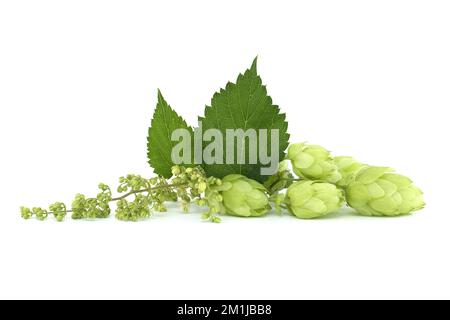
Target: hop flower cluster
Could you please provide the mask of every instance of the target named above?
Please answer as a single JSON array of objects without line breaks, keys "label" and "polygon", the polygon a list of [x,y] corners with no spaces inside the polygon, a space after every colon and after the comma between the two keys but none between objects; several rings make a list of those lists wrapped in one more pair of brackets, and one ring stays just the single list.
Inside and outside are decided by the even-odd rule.
[{"label": "hop flower cluster", "polygon": [[111,211],[109,204],[112,198],[112,193],[110,187],[102,183],[98,185],[100,192],[98,193],[96,198],[86,198],[86,196],[82,194],[77,194],[72,204],[72,219],[87,219],[106,218],[110,215]]},{"label": "hop flower cluster", "polygon": [[159,176],[148,179],[141,176],[130,174],[119,178],[119,184],[117,188],[118,196],[113,198],[111,188],[102,182],[99,186],[100,191],[95,198],[89,198],[82,194],[77,194],[74,199],[70,211],[63,202],[57,202],[49,206],[50,209],[21,207],[21,216],[25,219],[29,219],[34,216],[39,220],[45,220],[49,215],[53,215],[57,221],[62,221],[68,213],[72,213],[72,219],[91,219],[106,218],[111,215],[111,202],[117,202],[115,216],[118,220],[127,221],[139,221],[150,217],[153,212],[167,212],[165,203],[180,201],[182,210],[188,213],[191,202],[201,206],[206,206],[210,209],[203,215],[204,219],[213,222],[218,222],[222,221],[217,215],[224,212],[223,199],[221,192],[223,188],[222,180],[212,177],[206,177],[205,173],[201,167],[189,168],[174,166],[172,170],[173,177],[169,180]]},{"label": "hop flower cluster", "polygon": [[[117,204],[115,215],[118,220],[127,221],[138,221],[142,219],[145,219],[151,216],[152,211],[164,212],[168,210],[164,205],[164,201],[171,199],[176,199],[176,194],[169,188],[164,188],[168,184],[166,180],[158,177],[147,179],[139,175],[134,175],[130,174],[119,178],[119,185],[117,190],[120,196],[116,198]],[[127,197],[133,197],[133,200],[128,200]]]},{"label": "hop flower cluster", "polygon": [[55,218],[58,222],[59,222],[63,221],[67,214],[67,208],[65,204],[61,202],[57,202],[55,203],[50,205],[49,207],[50,211],[52,211]]},{"label": "hop flower cluster", "polygon": [[48,216],[48,211],[45,209],[39,207],[35,207],[31,209],[26,207],[21,207],[20,209],[22,218],[26,219],[30,219],[34,216],[39,220],[45,220]]},{"label": "hop flower cluster", "polygon": [[[35,207],[31,209],[26,207],[21,207],[20,209],[22,218],[26,219],[30,219],[34,216],[39,220],[43,221],[44,220],[48,217],[49,213],[49,211],[45,209],[39,207]],[[59,222],[63,221],[67,213],[67,210],[65,204],[58,202],[55,203],[49,206],[50,212],[54,215],[55,219]]]}]

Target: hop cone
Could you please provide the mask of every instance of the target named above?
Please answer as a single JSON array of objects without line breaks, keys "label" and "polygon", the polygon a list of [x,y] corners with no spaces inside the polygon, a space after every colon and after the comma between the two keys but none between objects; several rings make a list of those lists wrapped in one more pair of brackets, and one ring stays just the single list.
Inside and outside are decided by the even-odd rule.
[{"label": "hop cone", "polygon": [[354,158],[346,156],[339,156],[334,158],[334,160],[342,177],[337,183],[338,186],[343,187],[347,186],[347,185],[354,180],[357,174],[362,168],[366,167],[366,165],[359,162],[354,159]]},{"label": "hop cone", "polygon": [[374,216],[392,216],[405,215],[424,207],[423,194],[421,190],[414,185],[410,179],[402,175],[394,173],[392,169],[384,167],[368,167],[362,169],[356,176],[355,181],[350,183],[346,190],[347,203],[359,213],[363,215]]},{"label": "hop cone", "polygon": [[342,205],[344,200],[343,192],[334,185],[329,183],[309,181],[301,181],[293,184],[287,189],[285,201],[289,211],[297,217],[300,218],[307,219],[321,217],[339,209]]},{"label": "hop cone", "polygon": [[322,147],[317,145],[308,145],[304,143],[298,143],[290,145],[287,156],[291,161],[294,173],[300,177],[310,180],[321,180],[332,183],[335,183],[341,180],[341,175],[332,157],[328,151]]},{"label": "hop cone", "polygon": [[246,217],[255,216],[261,216],[267,213],[271,209],[265,187],[259,183],[244,176],[237,174],[233,174],[226,176],[223,180],[223,190],[221,194],[223,199],[223,205],[225,208],[227,213],[231,215]]}]

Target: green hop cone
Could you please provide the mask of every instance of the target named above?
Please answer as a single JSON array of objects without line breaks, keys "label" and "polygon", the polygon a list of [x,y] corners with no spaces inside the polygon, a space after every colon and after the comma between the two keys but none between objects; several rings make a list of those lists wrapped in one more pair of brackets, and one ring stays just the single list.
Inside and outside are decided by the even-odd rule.
[{"label": "green hop cone", "polygon": [[346,197],[349,206],[353,208],[359,213],[363,215],[374,216],[396,216],[409,214],[424,207],[423,194],[421,190],[414,185],[410,179],[402,175],[394,173],[392,169],[385,167],[378,167],[370,166],[361,170],[356,176],[354,182],[350,183],[346,190]]},{"label": "green hop cone", "polygon": [[355,160],[354,158],[346,156],[339,156],[334,158],[334,160],[342,177],[337,183],[337,186],[344,187],[351,183],[355,178],[357,174],[362,168],[367,167],[367,165],[361,163]]},{"label": "green hop cone", "polygon": [[318,145],[308,145],[305,143],[297,143],[289,146],[287,158],[291,160],[293,171],[300,177],[309,180],[322,180],[331,183],[335,183],[342,178],[334,161],[329,151]]},{"label": "green hop cone", "polygon": [[221,194],[222,198],[222,203],[227,214],[245,217],[252,217],[261,216],[267,213],[271,209],[265,187],[259,183],[244,176],[237,174],[232,174],[225,177],[222,181],[222,190]]},{"label": "green hop cone", "polygon": [[305,181],[301,181],[293,184],[287,189],[286,196],[284,201],[289,211],[297,217],[304,219],[309,219],[324,216],[337,210],[341,207],[344,201],[344,196],[342,191],[333,184],[323,182]]}]

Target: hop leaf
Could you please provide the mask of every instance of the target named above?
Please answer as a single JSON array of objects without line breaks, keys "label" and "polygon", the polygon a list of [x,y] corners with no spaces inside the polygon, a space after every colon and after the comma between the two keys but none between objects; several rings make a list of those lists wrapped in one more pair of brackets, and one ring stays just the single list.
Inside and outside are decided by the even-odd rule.
[{"label": "hop leaf", "polygon": [[[204,117],[199,117],[199,121],[201,121],[203,126],[203,131],[210,129],[219,129],[225,138],[226,129],[241,129],[245,132],[248,129],[255,129],[259,136],[259,129],[268,129],[268,146],[267,150],[271,151],[270,129],[279,129],[279,147],[278,151],[280,160],[284,158],[284,151],[288,145],[289,135],[287,131],[288,124],[285,120],[285,114],[280,114],[278,106],[272,104],[272,99],[267,94],[266,87],[262,85],[262,81],[257,72],[257,59],[255,59],[250,69],[246,70],[244,74],[240,74],[237,79],[236,84],[232,83],[228,83],[225,88],[215,93],[210,104],[212,105],[205,108]],[[238,173],[263,183],[268,177],[261,175],[260,168],[266,165],[259,163],[255,164],[226,164],[226,155],[224,152],[223,159],[223,164],[204,164],[202,165],[208,175],[222,178],[229,174],[233,174]],[[248,163],[249,143],[246,143],[245,156]],[[224,139],[224,146],[226,146],[226,139]],[[236,149],[234,154],[237,154]]]},{"label": "hop leaf", "polygon": [[171,140],[172,132],[177,129],[187,129],[192,134],[192,128],[188,126],[184,120],[171,108],[165,100],[160,91],[158,89],[158,101],[149,130],[148,137],[148,155],[149,163],[156,173],[166,178],[172,177],[171,169],[174,165],[171,156],[172,149],[178,142]]}]

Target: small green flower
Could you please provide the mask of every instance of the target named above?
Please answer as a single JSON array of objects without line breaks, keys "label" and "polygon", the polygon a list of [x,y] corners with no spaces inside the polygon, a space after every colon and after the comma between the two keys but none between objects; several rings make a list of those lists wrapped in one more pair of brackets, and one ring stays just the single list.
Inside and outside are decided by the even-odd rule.
[{"label": "small green flower", "polygon": [[237,174],[232,174],[225,177],[222,181],[221,187],[223,191],[221,192],[223,205],[227,214],[238,216],[247,217],[261,216],[267,213],[271,209],[265,187],[259,183],[244,176]]},{"label": "small green flower", "polygon": [[82,194],[77,194],[75,197],[74,201],[72,203],[72,219],[83,219],[86,215],[87,211],[86,204],[86,197]]},{"label": "small green flower", "polygon": [[229,183],[225,184],[219,179],[213,177],[209,177],[207,181],[207,188],[205,192],[205,198],[200,202],[207,206],[209,210],[201,217],[205,220],[208,220],[214,222],[218,222],[213,219],[219,213],[224,213],[226,210],[223,204],[223,198],[221,192],[228,189],[232,186]]},{"label": "small green flower", "polygon": [[341,187],[345,187],[354,180],[357,174],[362,168],[367,167],[367,165],[361,163],[355,160],[354,158],[346,156],[339,156],[334,158],[334,160],[342,177],[342,179],[337,182],[337,185]]},{"label": "small green flower", "polygon": [[181,172],[181,170],[179,166],[173,166],[171,169],[172,175],[175,176],[179,175]]},{"label": "small green flower", "polygon": [[25,219],[29,219],[31,218],[33,214],[31,210],[32,209],[30,209],[26,207],[20,207],[21,215],[22,218]]},{"label": "small green flower", "polygon": [[342,205],[344,200],[343,192],[333,184],[324,182],[304,181],[293,183],[287,190],[285,200],[288,210],[298,218],[307,219],[315,218],[327,215],[328,214],[339,209]]},{"label": "small green flower", "polygon": [[332,183],[335,183],[342,178],[334,161],[329,151],[318,145],[308,145],[305,143],[297,143],[289,146],[287,158],[291,160],[293,171],[300,177],[309,180],[321,180]]},{"label": "small green flower", "polygon": [[50,211],[52,211],[55,218],[55,219],[59,222],[63,221],[67,213],[66,205],[65,204],[60,202],[56,202],[56,203],[50,205],[49,207]]},{"label": "small green flower", "polygon": [[39,207],[36,207],[32,209],[32,213],[36,216],[37,219],[41,221],[45,220],[48,216],[48,211]]},{"label": "small green flower", "polygon": [[199,181],[197,188],[199,193],[202,193],[206,191],[207,187],[207,186],[206,182],[202,181],[200,183]]},{"label": "small green flower", "polygon": [[394,173],[392,169],[385,167],[371,167],[364,168],[357,174],[354,182],[350,183],[346,190],[346,196],[348,204],[358,212],[363,215],[374,216],[396,216],[409,214],[424,207],[423,194],[421,190],[414,185],[410,179],[402,175]]}]

